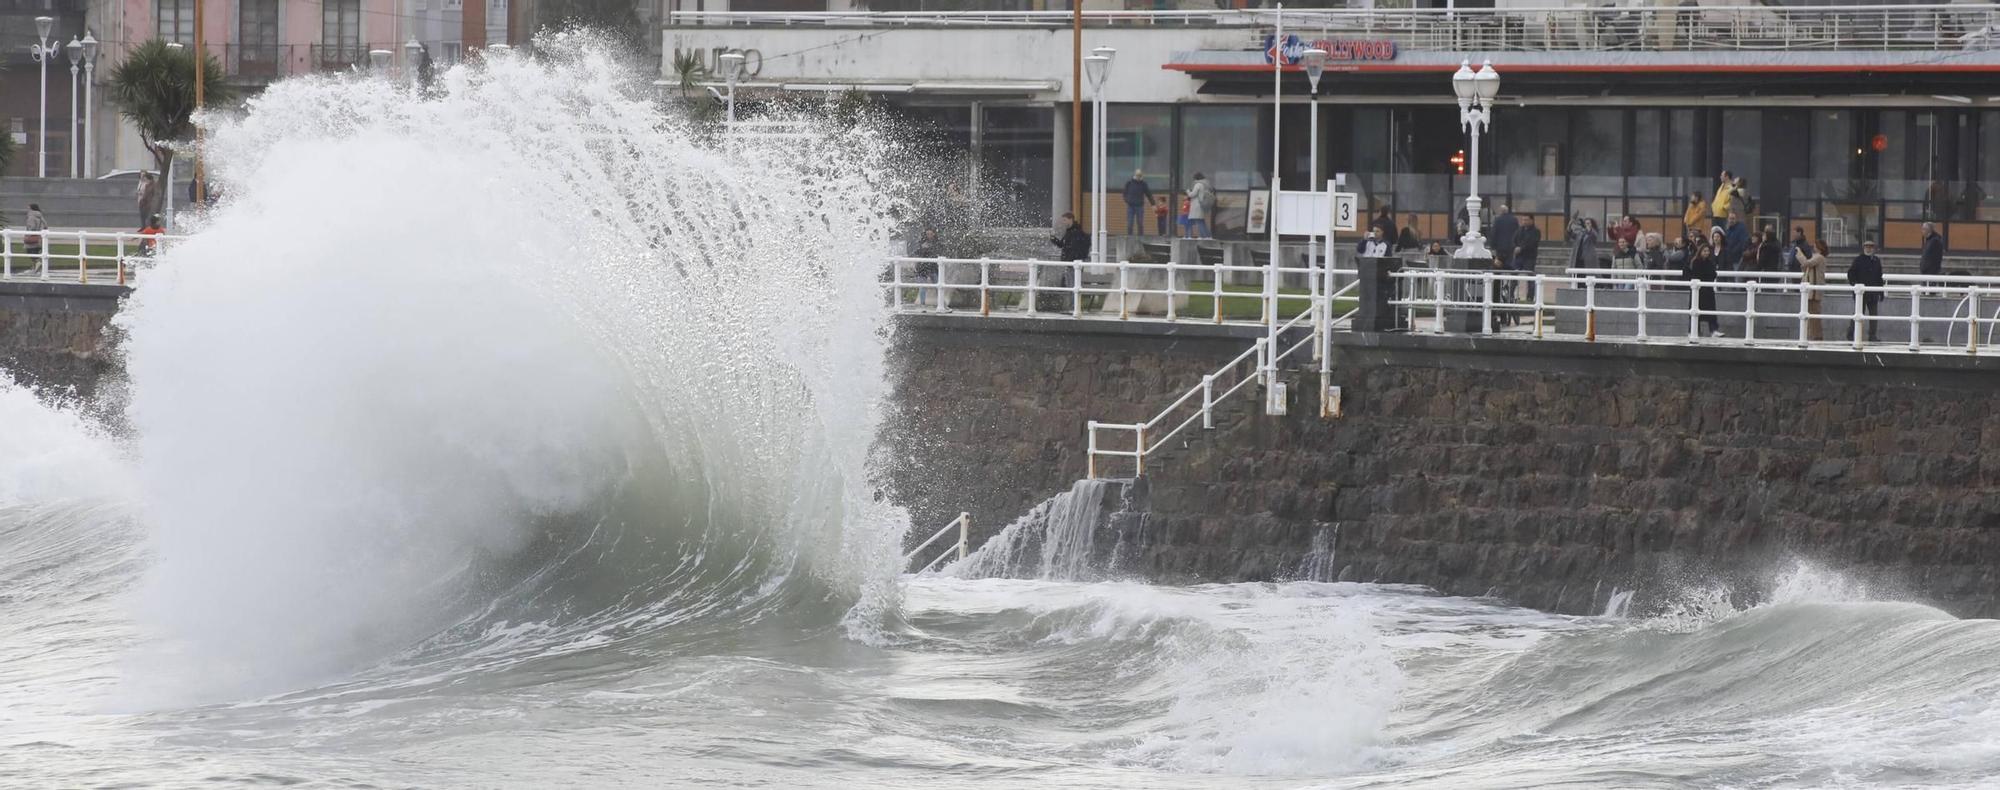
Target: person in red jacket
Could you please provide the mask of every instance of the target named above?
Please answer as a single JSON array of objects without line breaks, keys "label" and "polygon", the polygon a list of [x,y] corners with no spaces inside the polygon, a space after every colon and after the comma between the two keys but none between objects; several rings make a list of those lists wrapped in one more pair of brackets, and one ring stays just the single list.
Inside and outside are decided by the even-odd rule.
[{"label": "person in red jacket", "polygon": [[162,227],[162,218],[156,214],[150,217],[148,223],[139,230],[139,234],[145,238],[141,242],[141,255],[152,256],[157,250],[158,237],[165,235]]}]

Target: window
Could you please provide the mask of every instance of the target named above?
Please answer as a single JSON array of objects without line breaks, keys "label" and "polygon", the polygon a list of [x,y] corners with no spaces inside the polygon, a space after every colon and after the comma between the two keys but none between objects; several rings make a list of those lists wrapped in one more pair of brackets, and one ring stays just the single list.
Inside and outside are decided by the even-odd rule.
[{"label": "window", "polygon": [[238,17],[239,26],[237,42],[242,50],[240,60],[247,61],[268,62],[275,61],[280,40],[279,19],[279,0],[239,0]]},{"label": "window", "polygon": [[1853,175],[1853,169],[1862,152],[1854,142],[1852,112],[1845,110],[1821,110],[1813,112],[1810,133],[1810,176],[1815,179],[1847,179]]},{"label": "window", "polygon": [[361,60],[360,0],[322,0],[322,45],[327,52],[322,60],[337,59],[342,62],[355,63]]},{"label": "window", "polygon": [[155,15],[157,26],[157,36],[170,42],[178,42],[184,45],[191,45],[193,41],[195,0],[156,0]]},{"label": "window", "polygon": [[1144,171],[1150,186],[1157,191],[1166,191],[1171,174],[1172,110],[1171,105],[1128,105],[1114,104],[1109,106],[1107,147],[1108,151],[1107,190],[1118,191],[1134,171]]}]

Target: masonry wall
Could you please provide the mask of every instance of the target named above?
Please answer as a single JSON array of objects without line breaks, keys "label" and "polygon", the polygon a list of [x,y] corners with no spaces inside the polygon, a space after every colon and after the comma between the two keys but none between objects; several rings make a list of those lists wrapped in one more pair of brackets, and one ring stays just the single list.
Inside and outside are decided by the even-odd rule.
[{"label": "masonry wall", "polygon": [[109,336],[110,323],[127,289],[122,287],[30,282],[0,283],[0,370],[18,382],[46,392],[68,392],[87,397],[95,393],[105,378],[117,370]]},{"label": "masonry wall", "polygon": [[[1969,614],[2000,614],[1994,590],[2000,559],[2000,450],[2000,370],[1989,361],[1955,357],[1542,342],[1506,339],[1357,334],[1341,337],[1334,357],[1345,417],[1319,420],[1315,376],[1293,376],[1291,417],[1273,418],[1244,411],[1151,463],[1143,486],[1145,514],[1123,537],[1137,548],[1137,568],[1155,580],[1263,580],[1298,575],[1316,534],[1331,542],[1338,579],[1425,584],[1453,594],[1495,594],[1530,606],[1570,612],[1600,612],[1615,590],[1638,589],[1641,602],[1668,599],[1689,586],[1720,582],[1750,594],[1793,557],[1815,560],[1874,584]],[[1244,338],[1069,335],[1061,341],[963,319],[904,322],[896,349],[899,427],[886,438],[901,460],[891,475],[893,494],[930,521],[970,508],[984,533],[1082,475],[1083,419],[1139,420],[1248,344]]]}]

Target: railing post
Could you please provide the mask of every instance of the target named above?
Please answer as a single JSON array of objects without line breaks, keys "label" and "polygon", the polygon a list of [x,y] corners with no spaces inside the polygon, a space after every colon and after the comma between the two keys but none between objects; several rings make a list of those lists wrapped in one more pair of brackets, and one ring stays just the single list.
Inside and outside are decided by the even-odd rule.
[{"label": "railing post", "polygon": [[1212,272],[1212,303],[1213,323],[1218,324],[1223,323],[1222,292],[1222,280],[1224,276],[1224,272],[1217,270]]},{"label": "railing post", "polygon": [[1202,396],[1202,404],[1201,409],[1204,429],[1214,429],[1212,412],[1213,400],[1213,374],[1204,374],[1201,382]]},{"label": "railing post", "polygon": [[4,232],[0,232],[0,278],[12,279],[13,275],[13,252],[11,239],[6,236]]},{"label": "railing post", "polygon": [[1534,274],[1535,296],[1533,304],[1534,316],[1534,331],[1536,339],[1542,339],[1544,332],[1544,315],[1545,297],[1547,289],[1547,282],[1543,275],[1538,272]]},{"label": "railing post", "polygon": [[1145,443],[1145,426],[1142,422],[1134,429],[1135,439],[1135,452],[1134,456],[1135,470],[1135,477],[1144,476],[1144,459],[1147,451]]},{"label": "railing post", "polygon": [[937,256],[932,263],[936,271],[933,284],[936,302],[933,308],[940,312],[949,312],[946,300],[945,282],[946,278],[944,260],[942,256]]},{"label": "railing post", "polygon": [[900,313],[903,309],[901,271],[902,261],[892,261],[892,296],[893,310]]},{"label": "railing post", "polygon": [[979,262],[980,282],[980,312],[982,317],[991,317],[990,269],[991,260],[983,256]]},{"label": "railing post", "polygon": [[1087,479],[1097,479],[1096,463],[1097,447],[1096,441],[1097,421],[1092,420],[1087,422]]},{"label": "railing post", "polygon": [[1082,311],[1081,299],[1083,294],[1081,282],[1083,264],[1079,261],[1072,261],[1070,265],[1072,270],[1072,283],[1071,287],[1072,297],[1072,317],[1080,319]]},{"label": "railing post", "polygon": [[1969,325],[1967,354],[1977,355],[1978,351],[1977,333],[1979,326],[1979,290],[1977,286],[1970,286],[1968,290],[1970,308],[1968,312]]},{"label": "railing post", "polygon": [[1760,287],[1759,281],[1751,280],[1746,283],[1744,315],[1745,325],[1745,345],[1754,345],[1756,336],[1756,321],[1757,315],[1756,300]]},{"label": "railing post", "polygon": [[1688,309],[1689,318],[1688,335],[1690,342],[1698,342],[1700,321],[1699,294],[1703,282],[1699,280],[1690,280],[1690,301]]},{"label": "railing post", "polygon": [[1039,262],[1030,259],[1027,263],[1027,278],[1025,299],[1028,316],[1034,316],[1038,314],[1037,305],[1037,297]]},{"label": "railing post", "polygon": [[1809,301],[1814,288],[1813,284],[1801,279],[1798,294],[1797,323],[1797,341],[1801,348],[1809,347]]},{"label": "railing post", "polygon": [[50,258],[48,238],[44,233],[41,247],[38,254],[38,258],[41,280],[48,280],[50,276]]},{"label": "railing post", "polygon": [[1858,284],[1853,284],[1854,297],[1852,307],[1853,316],[1850,333],[1852,337],[1852,344],[1855,349],[1859,349],[1863,347],[1865,332],[1862,324],[1864,287]]},{"label": "railing post", "polygon": [[1177,274],[1177,263],[1170,253],[1167,265],[1166,311],[1166,320],[1171,323],[1177,320],[1176,290]]},{"label": "railing post", "polygon": [[970,521],[968,512],[961,512],[958,520],[959,532],[959,538],[957,548],[958,560],[963,561],[967,555],[969,538],[968,534]]},{"label": "railing post", "polygon": [[1493,334],[1493,307],[1494,285],[1492,272],[1484,270],[1481,274],[1482,290],[1482,334]]},{"label": "railing post", "polygon": [[1438,269],[1433,269],[1432,274],[1434,289],[1433,301],[1434,305],[1434,318],[1433,334],[1442,334],[1444,330],[1444,285],[1445,281],[1443,271]]},{"label": "railing post", "polygon": [[[77,260],[79,271],[79,283],[88,283],[88,265],[86,237],[84,231],[77,231]],[[48,243],[45,236],[45,248]]]},{"label": "railing post", "polygon": [[1118,262],[1120,310],[1119,317],[1121,321],[1129,319],[1130,313],[1129,286],[1129,261],[1122,260]]},{"label": "railing post", "polygon": [[[1912,283],[1910,287],[1908,314],[1908,348],[1912,351],[1920,350],[1921,314],[1922,310],[1922,292],[1917,284]],[[1976,317],[1976,295],[1971,314]],[[1972,293],[1977,294],[1975,289]]]},{"label": "railing post", "polygon": [[1637,293],[1636,300],[1637,308],[1636,312],[1637,324],[1636,338],[1641,342],[1645,342],[1648,338],[1647,316],[1648,314],[1647,293],[1650,289],[1648,277],[1642,277]]},{"label": "railing post", "polygon": [[1585,277],[1586,297],[1586,327],[1585,338],[1586,342],[1594,342],[1596,338],[1596,326],[1597,320],[1595,300],[1595,284],[1597,279],[1595,275]]}]

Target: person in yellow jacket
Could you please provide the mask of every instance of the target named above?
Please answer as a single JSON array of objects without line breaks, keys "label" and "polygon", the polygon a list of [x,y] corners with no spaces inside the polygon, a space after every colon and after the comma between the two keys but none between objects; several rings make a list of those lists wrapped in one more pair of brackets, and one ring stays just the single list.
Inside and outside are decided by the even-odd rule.
[{"label": "person in yellow jacket", "polygon": [[1683,216],[1683,224],[1685,229],[1700,229],[1702,221],[1710,217],[1707,201],[1697,192],[1691,192],[1688,196],[1687,206]]},{"label": "person in yellow jacket", "polygon": [[1713,226],[1718,227],[1726,227],[1730,210],[1736,196],[1735,178],[1730,170],[1723,170],[1719,177],[1719,184],[1714,196],[1709,205]]}]

